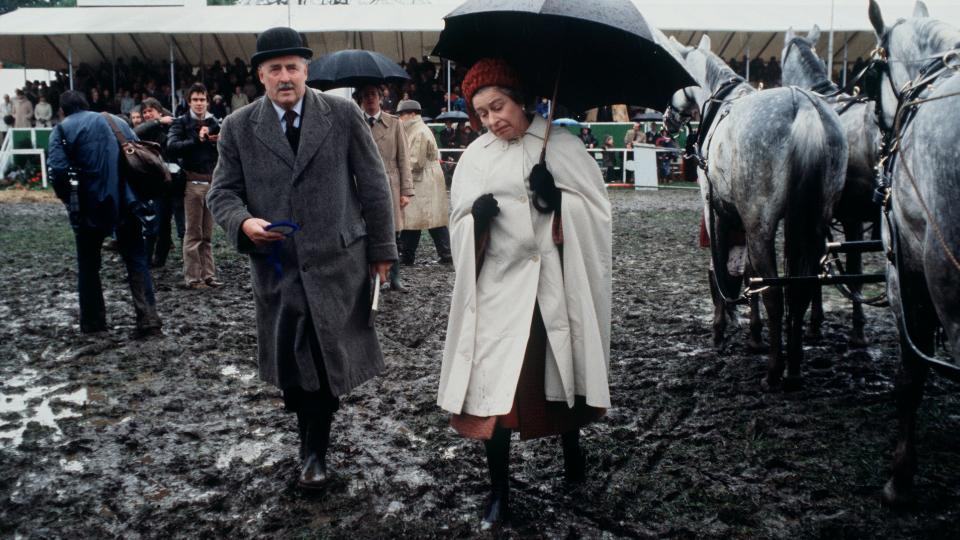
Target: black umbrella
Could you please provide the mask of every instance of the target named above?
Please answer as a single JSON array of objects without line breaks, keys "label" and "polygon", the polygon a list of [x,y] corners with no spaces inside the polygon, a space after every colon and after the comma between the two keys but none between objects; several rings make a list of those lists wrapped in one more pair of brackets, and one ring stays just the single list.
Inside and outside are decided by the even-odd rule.
[{"label": "black umbrella", "polygon": [[309,66],[307,84],[312,87],[322,90],[344,87],[360,88],[368,84],[401,83],[409,80],[409,75],[395,62],[382,54],[371,51],[350,49],[328,54],[311,61]]},{"label": "black umbrella", "polygon": [[469,116],[465,112],[459,111],[446,111],[437,116],[434,120],[441,121],[452,121],[461,122],[469,120]]},{"label": "black umbrella", "polygon": [[559,102],[574,110],[618,103],[662,109],[676,90],[696,84],[677,57],[672,53],[662,33],[648,25],[632,0],[469,0],[445,17],[445,26],[433,51],[434,55],[469,65],[484,57],[502,58],[512,65],[524,80],[527,91],[540,96],[553,96],[556,84]]}]

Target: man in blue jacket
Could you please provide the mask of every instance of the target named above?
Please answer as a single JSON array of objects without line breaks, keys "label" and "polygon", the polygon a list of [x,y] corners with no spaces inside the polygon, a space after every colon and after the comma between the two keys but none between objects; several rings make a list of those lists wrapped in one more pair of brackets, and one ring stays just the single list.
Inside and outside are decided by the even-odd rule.
[{"label": "man in blue jacket", "polygon": [[[67,91],[59,98],[64,119],[50,134],[47,163],[50,177],[57,196],[67,205],[76,240],[81,333],[89,333],[107,331],[106,313],[99,273],[101,265],[101,246],[104,239],[115,232],[118,243],[118,250],[125,263],[137,318],[135,338],[161,334],[161,321],[156,310],[154,291],[142,234],[142,224],[136,213],[143,213],[143,206],[119,173],[119,144],[107,120],[100,114],[88,111],[89,106],[81,92]],[[129,140],[136,140],[136,134],[118,117],[114,122]]]}]

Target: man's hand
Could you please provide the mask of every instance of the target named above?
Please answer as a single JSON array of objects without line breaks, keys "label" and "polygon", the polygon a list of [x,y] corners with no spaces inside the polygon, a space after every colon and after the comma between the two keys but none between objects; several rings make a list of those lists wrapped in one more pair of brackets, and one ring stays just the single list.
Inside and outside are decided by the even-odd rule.
[{"label": "man's hand", "polygon": [[209,127],[203,125],[199,131],[199,137],[201,141],[206,141],[208,137],[209,133]]},{"label": "man's hand", "polygon": [[388,273],[390,269],[394,262],[388,261],[379,261],[370,264],[370,276],[372,277],[379,274],[381,283],[386,283],[388,280]]},{"label": "man's hand", "polygon": [[399,204],[401,208],[405,208],[410,202],[411,197],[402,195],[401,194]]},{"label": "man's hand", "polygon": [[269,226],[271,222],[258,218],[249,218],[242,223],[242,231],[253,243],[259,247],[266,246],[274,242],[283,240],[285,238],[283,234],[276,232],[266,230],[265,227]]},{"label": "man's hand", "polygon": [[208,135],[207,139],[211,142],[217,142],[219,139],[219,134],[215,134],[217,135]]},{"label": "man's hand", "polygon": [[159,120],[160,123],[164,125],[171,125],[174,119],[172,116],[162,116]]}]

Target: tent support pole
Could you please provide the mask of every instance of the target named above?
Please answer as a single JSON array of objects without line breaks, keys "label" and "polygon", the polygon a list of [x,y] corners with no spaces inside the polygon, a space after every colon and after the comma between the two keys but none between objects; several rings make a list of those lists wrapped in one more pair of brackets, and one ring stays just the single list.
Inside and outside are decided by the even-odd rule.
[{"label": "tent support pole", "polygon": [[846,89],[847,82],[848,60],[848,43],[844,43],[843,52],[843,62],[842,87]]},{"label": "tent support pole", "polygon": [[176,97],[175,74],[175,67],[174,46],[172,40],[169,44],[170,77],[171,89],[171,113],[175,115],[176,113]]},{"label": "tent support pole", "polygon": [[447,94],[447,110],[448,112],[452,111],[451,102],[451,87],[452,83],[451,78],[451,65],[450,60],[446,60],[446,64]]},{"label": "tent support pole", "polygon": [[749,43],[746,48],[745,61],[745,76],[746,82],[750,83],[750,48]]},{"label": "tent support pole", "polygon": [[67,62],[68,66],[69,84],[70,91],[74,89],[74,80],[73,57],[72,43],[68,36]]},{"label": "tent support pole", "polygon": [[112,84],[112,88],[113,96],[116,101],[117,98],[117,76],[116,61],[117,57],[116,54],[116,38],[115,34],[111,36],[111,50]]},{"label": "tent support pole", "polygon": [[834,46],[834,22],[835,0],[831,0],[830,30],[828,44],[828,52],[827,56],[828,60],[827,71],[828,71],[827,75],[829,80],[833,80],[833,68]]}]

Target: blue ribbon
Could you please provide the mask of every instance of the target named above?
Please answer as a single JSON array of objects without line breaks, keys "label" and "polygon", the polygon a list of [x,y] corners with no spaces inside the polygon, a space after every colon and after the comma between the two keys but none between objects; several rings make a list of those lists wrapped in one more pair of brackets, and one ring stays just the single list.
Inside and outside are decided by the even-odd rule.
[{"label": "blue ribbon", "polygon": [[[281,248],[282,240],[272,243],[271,253],[268,258],[268,262],[273,266],[277,279],[281,279],[283,275],[281,259]],[[300,230],[300,226],[290,221],[284,220],[273,222],[264,228],[268,231],[277,228],[286,228],[290,230],[282,233],[284,237],[289,238]]]}]

